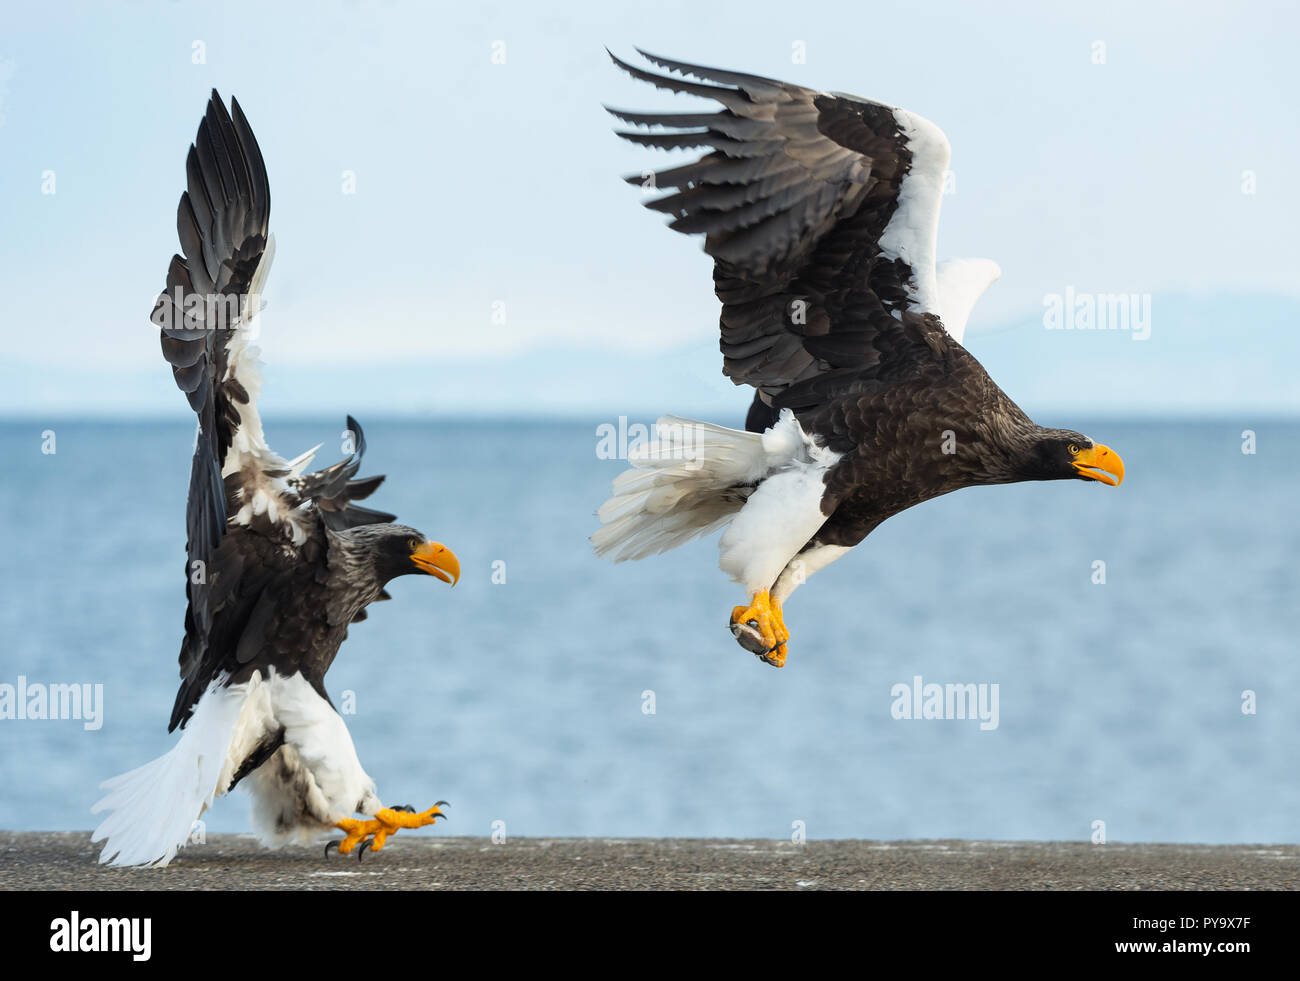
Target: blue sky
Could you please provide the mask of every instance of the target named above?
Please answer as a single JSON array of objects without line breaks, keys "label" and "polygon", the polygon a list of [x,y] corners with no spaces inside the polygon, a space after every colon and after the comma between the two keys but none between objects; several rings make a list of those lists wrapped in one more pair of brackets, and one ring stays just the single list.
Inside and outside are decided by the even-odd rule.
[{"label": "blue sky", "polygon": [[[1300,18],[1287,4],[1092,4],[657,3],[652,7],[584,2],[553,12],[520,3],[469,5],[379,3],[46,5],[9,11],[0,41],[0,294],[3,298],[0,414],[184,413],[147,316],[173,250],[185,155],[211,86],[239,98],[259,138],[270,172],[278,252],[263,327],[267,412],[582,413],[606,416],[742,406],[746,399],[720,378],[709,264],[696,243],[665,230],[618,176],[666,159],[616,140],[600,103],[653,108],[676,101],[616,72],[602,46],[629,57],[635,44],[670,56],[856,93],[907,107],[940,124],[952,141],[955,192],[944,200],[940,255],[994,257],[1005,271],[973,316],[967,345],[1030,412],[1078,407],[1104,413],[1300,412],[1300,394],[1284,367],[1297,352],[1300,76],[1293,49]],[[1138,343],[1122,332],[1044,331],[1043,297],[1065,291],[1151,296],[1151,340]],[[355,173],[356,194],[342,193],[343,171]],[[41,193],[44,172],[54,171],[55,194]],[[504,303],[505,323],[493,323],[493,303]]]}]

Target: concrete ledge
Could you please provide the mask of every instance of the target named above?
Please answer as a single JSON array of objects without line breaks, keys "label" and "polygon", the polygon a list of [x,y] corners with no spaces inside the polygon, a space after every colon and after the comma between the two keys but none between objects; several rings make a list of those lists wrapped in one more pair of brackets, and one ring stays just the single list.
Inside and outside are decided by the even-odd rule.
[{"label": "concrete ledge", "polygon": [[292,847],[270,853],[246,836],[214,835],[205,844],[188,846],[166,870],[112,869],[97,865],[98,848],[85,832],[0,832],[0,889],[170,890],[337,889],[518,889],[529,890],[580,889],[995,889],[1062,890],[1085,889],[1300,889],[1300,846],[1216,846],[1159,844],[945,841],[810,841],[800,847],[784,841],[703,839],[514,838],[499,846],[484,838],[452,838],[424,832],[399,834],[379,853],[364,858],[322,855],[322,847]]}]

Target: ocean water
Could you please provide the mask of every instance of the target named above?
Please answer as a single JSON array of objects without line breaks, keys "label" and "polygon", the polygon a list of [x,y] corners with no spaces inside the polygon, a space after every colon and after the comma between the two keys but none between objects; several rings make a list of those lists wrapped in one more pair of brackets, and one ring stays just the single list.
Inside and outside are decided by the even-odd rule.
[{"label": "ocean water", "polygon": [[[455,590],[421,576],[402,579],[350,636],[326,681],[334,700],[356,709],[346,717],[362,760],[389,803],[451,802],[448,834],[689,836],[932,837],[1089,840],[1102,823],[1110,841],[1300,842],[1300,657],[1297,648],[1299,423],[1244,419],[1189,423],[1099,422],[1082,427],[1123,454],[1129,471],[1122,489],[1072,482],[964,490],[887,521],[855,552],[809,580],[786,609],[793,638],[786,668],[765,667],[735,644],[724,625],[741,592],[717,570],[714,539],[647,561],[615,565],[593,557],[586,539],[620,462],[597,457],[596,423],[397,421],[367,418],[368,472],[391,475],[372,502],[455,549],[464,573]],[[166,751],[183,612],[184,502],[192,429],[186,418],[173,423],[0,423],[0,682],[102,684],[102,726],[71,720],[0,720],[0,828],[88,829],[99,781]],[[894,686],[922,683],[998,685],[998,727],[967,719],[895,719]],[[318,460],[332,462],[338,420],[272,425],[269,439],[286,456],[326,440]],[[207,815],[210,831],[247,831],[248,799],[238,790]],[[1255,430],[1257,453],[1242,453],[1242,430]],[[57,452],[42,454],[42,430],[53,428]]]}]

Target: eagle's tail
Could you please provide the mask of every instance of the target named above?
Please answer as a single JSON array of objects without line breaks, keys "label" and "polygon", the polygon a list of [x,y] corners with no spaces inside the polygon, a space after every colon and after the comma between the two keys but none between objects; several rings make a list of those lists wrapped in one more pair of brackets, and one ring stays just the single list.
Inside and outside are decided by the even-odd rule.
[{"label": "eagle's tail", "polygon": [[804,435],[792,413],[784,409],[777,423],[761,435],[672,416],[660,417],[653,438],[629,452],[630,468],[613,480],[613,495],[597,511],[602,525],[591,538],[598,555],[611,555],[617,561],[642,558],[666,551],[725,526],[742,507],[761,479],[792,461],[805,445]]},{"label": "eagle's tail", "polygon": [[100,784],[106,794],[92,809],[92,813],[110,810],[93,834],[92,841],[106,840],[99,861],[119,866],[166,866],[192,835],[196,821],[217,796],[227,791],[234,777],[232,759],[244,759],[243,744],[259,736],[265,714],[270,712],[265,697],[250,697],[260,684],[257,674],[249,683],[227,687],[216,681],[201,698],[176,744],[163,756]]}]

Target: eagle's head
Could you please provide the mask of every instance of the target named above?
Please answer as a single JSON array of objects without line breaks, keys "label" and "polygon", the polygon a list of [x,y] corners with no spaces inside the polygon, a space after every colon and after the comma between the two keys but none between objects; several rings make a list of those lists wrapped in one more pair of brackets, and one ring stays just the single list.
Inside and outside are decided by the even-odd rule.
[{"label": "eagle's head", "polygon": [[1125,464],[1117,452],[1080,433],[1067,430],[1042,430],[1029,447],[1021,471],[1021,479],[1034,480],[1074,479],[1095,480],[1111,486],[1117,486],[1124,480]]},{"label": "eagle's head", "polygon": [[374,524],[351,530],[354,538],[363,538],[381,584],[403,575],[414,574],[425,574],[454,585],[460,576],[460,567],[456,555],[444,545],[430,540],[414,528],[396,524]]}]

